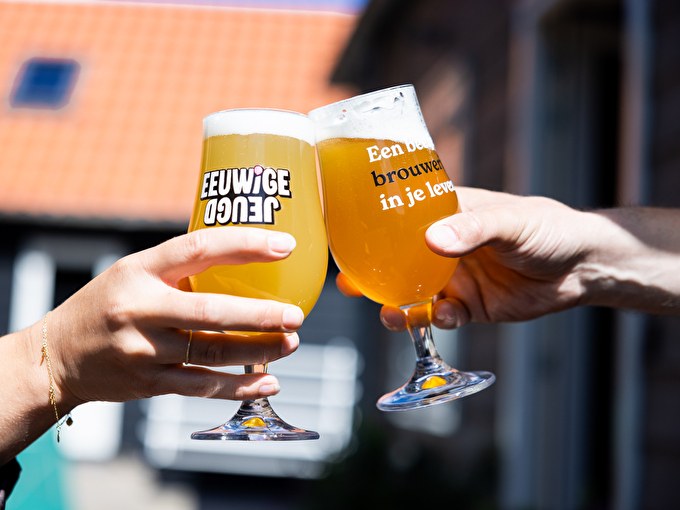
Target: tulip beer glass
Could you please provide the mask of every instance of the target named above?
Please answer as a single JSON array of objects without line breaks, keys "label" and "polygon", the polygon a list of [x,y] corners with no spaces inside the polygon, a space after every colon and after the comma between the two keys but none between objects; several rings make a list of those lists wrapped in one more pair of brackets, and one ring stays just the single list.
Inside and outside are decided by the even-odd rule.
[{"label": "tulip beer glass", "polygon": [[365,296],[381,304],[399,307],[404,311],[417,358],[415,370],[407,384],[378,399],[377,408],[386,411],[406,410],[448,401],[480,391],[493,383],[495,376],[489,372],[462,372],[448,366],[437,353],[433,339],[430,322],[433,299],[445,286],[454,273],[458,260],[437,255],[428,248],[424,239],[425,230],[434,222],[459,211],[456,191],[435,150],[433,142],[422,117],[414,86],[404,85],[362,95],[312,110],[309,115],[316,125],[316,141],[321,170],[326,223],[331,253],[339,268]]},{"label": "tulip beer glass", "polygon": [[[246,226],[271,229],[288,232],[296,238],[296,249],[285,259],[274,262],[216,266],[189,278],[192,290],[275,300],[298,305],[306,316],[314,306],[322,290],[327,269],[328,249],[317,179],[313,124],[307,116],[295,112],[267,109],[234,109],[214,113],[205,117],[202,162],[197,192],[189,230],[222,226]],[[267,398],[244,401],[232,419],[214,429],[192,433],[192,439],[279,440],[318,439],[318,433],[289,425],[276,415]],[[266,365],[246,366],[246,373],[266,371]]]}]

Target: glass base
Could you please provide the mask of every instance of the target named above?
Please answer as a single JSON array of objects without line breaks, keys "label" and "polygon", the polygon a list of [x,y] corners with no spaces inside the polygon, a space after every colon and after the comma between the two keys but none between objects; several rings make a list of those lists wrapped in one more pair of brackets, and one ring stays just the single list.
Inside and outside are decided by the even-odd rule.
[{"label": "glass base", "polygon": [[274,441],[313,440],[319,438],[319,434],[314,431],[302,429],[288,424],[279,417],[274,411],[266,398],[256,400],[244,401],[234,416],[227,422],[212,429],[192,433],[191,438],[198,440],[230,440],[253,441]]},{"label": "glass base", "polygon": [[490,386],[495,380],[495,374],[486,371],[466,372],[459,371],[450,367],[439,358],[426,358],[417,362],[416,370],[410,380],[400,388],[381,397],[376,404],[381,411],[395,411],[408,410],[447,402],[473,394]]}]

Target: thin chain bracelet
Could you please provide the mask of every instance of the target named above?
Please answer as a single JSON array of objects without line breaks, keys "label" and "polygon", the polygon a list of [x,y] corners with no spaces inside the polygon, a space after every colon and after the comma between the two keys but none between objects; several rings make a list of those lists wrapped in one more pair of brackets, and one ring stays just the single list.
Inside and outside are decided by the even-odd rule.
[{"label": "thin chain bracelet", "polygon": [[47,323],[49,312],[43,317],[42,330],[42,345],[41,350],[42,356],[40,364],[46,361],[49,381],[49,401],[53,408],[56,419],[57,442],[60,442],[60,430],[64,422],[70,427],[73,422],[70,412],[60,419],[56,402],[54,382],[51,361],[49,354],[47,340]]}]

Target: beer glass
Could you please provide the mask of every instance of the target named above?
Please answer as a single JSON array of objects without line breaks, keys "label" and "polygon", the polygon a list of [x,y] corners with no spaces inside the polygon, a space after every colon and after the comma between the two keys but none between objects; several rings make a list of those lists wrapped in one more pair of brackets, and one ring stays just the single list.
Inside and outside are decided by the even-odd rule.
[{"label": "beer glass", "polygon": [[[314,125],[307,116],[296,112],[268,109],[236,109],[217,112],[205,117],[201,170],[189,230],[222,226],[251,226],[288,232],[296,238],[296,247],[288,258],[273,262],[215,266],[190,278],[192,291],[230,294],[245,297],[272,299],[298,305],[306,316],[313,308],[322,290],[327,269],[328,250],[326,233],[322,215],[314,145]],[[192,439],[249,440],[285,440],[318,439],[318,433],[289,425],[276,415],[267,398],[243,401],[235,415],[227,422],[213,429],[192,433]],[[266,372],[266,365],[245,366],[246,373]]]},{"label": "beer glass", "polygon": [[435,150],[433,142],[422,117],[415,90],[412,85],[402,85],[358,96],[312,110],[308,115],[315,122],[317,149],[321,171],[326,224],[331,253],[338,267],[364,295],[377,303],[399,307],[403,310],[416,353],[415,369],[410,379],[401,387],[381,397],[376,404],[383,411],[406,410],[449,401],[480,391],[493,383],[495,376],[489,372],[463,372],[450,367],[441,358],[436,349],[430,324],[433,299],[445,286],[454,273],[459,260],[437,255],[427,247],[424,237],[426,229],[434,222],[459,211],[457,193]]}]

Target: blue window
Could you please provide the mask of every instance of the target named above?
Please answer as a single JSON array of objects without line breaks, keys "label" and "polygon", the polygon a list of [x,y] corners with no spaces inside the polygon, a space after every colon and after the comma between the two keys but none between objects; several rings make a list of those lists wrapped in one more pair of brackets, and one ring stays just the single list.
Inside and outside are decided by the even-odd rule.
[{"label": "blue window", "polygon": [[26,61],[19,71],[10,100],[11,106],[17,108],[35,108],[58,109],[64,106],[68,103],[80,69],[78,62],[70,59],[33,58]]}]

